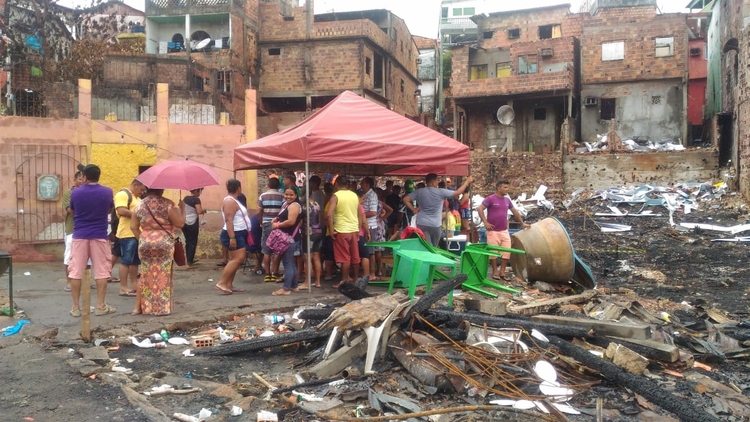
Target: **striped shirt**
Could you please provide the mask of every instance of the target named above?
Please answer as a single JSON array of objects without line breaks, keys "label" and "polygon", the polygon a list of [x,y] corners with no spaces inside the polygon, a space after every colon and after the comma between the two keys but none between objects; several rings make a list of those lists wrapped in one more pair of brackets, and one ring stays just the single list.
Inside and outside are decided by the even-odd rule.
[{"label": "striped shirt", "polygon": [[281,210],[281,207],[285,201],[283,193],[281,193],[277,190],[269,190],[259,196],[259,205],[263,212],[263,216],[262,223],[270,223],[273,219],[277,217]]}]

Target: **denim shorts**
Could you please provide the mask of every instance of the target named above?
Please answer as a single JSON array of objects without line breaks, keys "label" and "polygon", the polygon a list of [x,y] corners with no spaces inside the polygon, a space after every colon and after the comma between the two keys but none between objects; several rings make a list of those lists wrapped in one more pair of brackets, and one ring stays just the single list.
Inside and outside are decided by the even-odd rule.
[{"label": "denim shorts", "polygon": [[138,254],[138,240],[134,237],[129,238],[120,238],[121,264],[128,266],[140,265],[140,262]]},{"label": "denim shorts", "polygon": [[[236,249],[247,249],[247,242],[248,230],[235,230],[234,234],[236,242]],[[229,245],[230,241],[229,236],[226,230],[222,230],[220,234],[220,241],[223,246],[229,249]]]}]

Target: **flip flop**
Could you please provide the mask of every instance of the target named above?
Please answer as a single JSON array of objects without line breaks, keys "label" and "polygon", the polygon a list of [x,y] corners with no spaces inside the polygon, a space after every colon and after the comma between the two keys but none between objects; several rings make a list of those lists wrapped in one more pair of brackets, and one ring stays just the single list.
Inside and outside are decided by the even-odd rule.
[{"label": "flip flop", "polygon": [[227,265],[227,262],[219,262],[221,263],[217,263],[216,266],[221,267],[223,267]]},{"label": "flip flop", "polygon": [[72,290],[73,289],[69,286],[65,286],[64,289],[65,292],[71,292]]},{"label": "flip flop", "polygon": [[135,297],[137,296],[137,292],[135,291],[129,291],[127,292],[122,292],[118,293],[119,296],[128,297]]},{"label": "flip flop", "polygon": [[321,288],[321,285],[319,284],[314,284],[313,287],[317,288]]},{"label": "flip flop", "polygon": [[81,311],[80,309],[70,310],[69,314],[74,317],[80,317],[81,315]]},{"label": "flip flop", "polygon": [[273,292],[272,295],[275,296],[289,295],[292,293],[289,291],[287,291],[283,289],[278,289],[278,290]]},{"label": "flip flop", "polygon": [[244,289],[240,288],[233,288],[230,290],[234,293],[240,293],[244,292]]},{"label": "flip flop", "polygon": [[108,283],[119,283],[121,279],[113,277],[109,277],[107,280]]},{"label": "flip flop", "polygon": [[112,307],[108,305],[104,305],[106,306],[102,309],[103,308],[96,308],[94,314],[97,316],[101,316],[109,314],[116,312],[116,308]]},{"label": "flip flop", "polygon": [[230,295],[233,293],[232,291],[221,287],[217,284],[218,285],[215,285],[216,290],[218,290],[224,294],[225,295]]}]

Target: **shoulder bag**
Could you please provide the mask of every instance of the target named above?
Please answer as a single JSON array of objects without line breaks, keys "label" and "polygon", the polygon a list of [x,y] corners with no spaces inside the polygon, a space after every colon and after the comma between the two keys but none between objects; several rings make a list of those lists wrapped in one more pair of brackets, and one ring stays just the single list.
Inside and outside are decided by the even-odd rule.
[{"label": "shoulder bag", "polygon": [[242,213],[244,222],[245,222],[247,232],[248,232],[246,239],[246,245],[249,246],[254,246],[255,243],[253,239],[251,229],[248,223],[249,219],[248,217],[242,209],[242,205],[240,203],[237,199],[230,196],[228,196],[228,197],[233,199],[238,205],[239,211]]},{"label": "shoulder bag", "polygon": [[301,219],[291,235],[277,228],[271,231],[266,242],[266,246],[276,255],[283,255],[289,247],[297,233],[302,223]]},{"label": "shoulder bag", "polygon": [[186,266],[186,257],[184,247],[180,238],[174,236],[168,231],[164,227],[158,220],[154,215],[150,207],[146,204],[143,204],[149,213],[154,220],[167,234],[174,242],[174,252],[173,257],[174,261],[177,266]]}]

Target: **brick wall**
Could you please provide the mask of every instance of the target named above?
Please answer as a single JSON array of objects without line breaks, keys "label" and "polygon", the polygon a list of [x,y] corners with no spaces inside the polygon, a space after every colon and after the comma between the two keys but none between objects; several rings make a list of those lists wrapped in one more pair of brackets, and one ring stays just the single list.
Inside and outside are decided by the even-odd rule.
[{"label": "brick wall", "polygon": [[739,71],[737,97],[738,95],[737,125],[735,126],[738,130],[738,144],[740,169],[739,170],[740,189],[745,198],[750,199],[750,177],[747,176],[750,174],[750,25],[742,31],[738,40],[739,50],[742,52],[739,57]]},{"label": "brick wall", "polygon": [[[597,15],[584,17],[581,43],[582,84],[649,79],[681,78],[686,76],[688,47],[687,26],[684,15],[674,14],[656,15],[654,6],[602,9]],[[602,61],[602,43],[624,41],[624,60]],[[666,57],[655,57],[655,37],[674,37],[674,54]]]},{"label": "brick wall", "polygon": [[103,79],[106,86],[119,87],[132,87],[154,82],[161,83],[168,83],[175,89],[188,89],[188,62],[182,58],[171,59],[144,54],[124,54],[109,55],[105,58]]},{"label": "brick wall", "polygon": [[[573,37],[560,38],[513,44],[510,49],[512,76],[504,78],[489,78],[470,81],[469,47],[464,46],[453,49],[451,85],[454,97],[469,97],[495,95],[505,95],[557,90],[572,90],[575,85],[575,54],[577,40]],[[541,48],[552,48],[554,52],[553,57],[545,58],[538,56],[538,71],[541,72],[546,63],[568,63],[567,70],[558,72],[527,74],[517,75],[518,56],[529,54],[537,54]]]},{"label": "brick wall", "polygon": [[[581,15],[577,14],[570,14],[568,4],[558,7],[535,10],[533,12],[521,11],[510,13],[491,14],[487,17],[477,17],[477,24],[481,48],[506,48],[518,43],[539,41],[539,26],[546,25],[560,24],[563,37],[579,37],[581,27],[580,23]],[[509,38],[508,33],[509,29],[520,29],[519,38]],[[484,38],[484,32],[492,32],[491,38]]]},{"label": "brick wall", "polygon": [[485,196],[496,192],[495,183],[500,180],[507,180],[511,183],[510,195],[514,198],[524,192],[531,196],[542,183],[548,187],[547,198],[562,197],[565,188],[563,182],[563,162],[561,153],[546,154],[520,153],[495,153],[483,151],[472,151],[471,157],[470,173],[477,179],[472,185],[472,192]]}]

